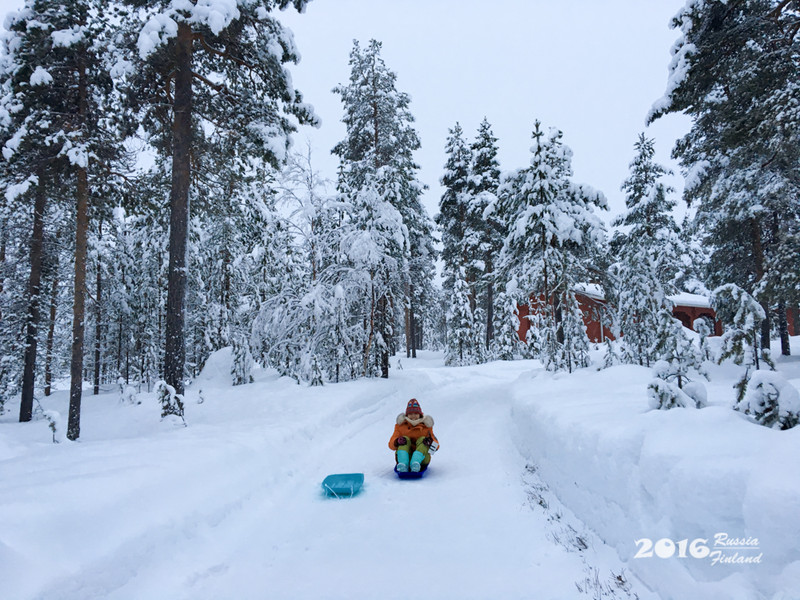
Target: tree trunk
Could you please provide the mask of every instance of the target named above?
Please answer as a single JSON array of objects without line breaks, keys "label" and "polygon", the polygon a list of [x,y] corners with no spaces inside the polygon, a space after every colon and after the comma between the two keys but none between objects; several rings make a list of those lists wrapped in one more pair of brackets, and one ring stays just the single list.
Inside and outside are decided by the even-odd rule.
[{"label": "tree trunk", "polygon": [[[3,275],[5,268],[4,266],[6,262],[6,233],[5,226],[3,226],[2,231],[0,235],[0,295],[4,290],[4,279]],[[0,321],[3,317],[2,307],[0,307]]]},{"label": "tree trunk", "polygon": [[409,331],[411,342],[411,358],[417,358],[417,345],[416,320],[414,310],[414,300],[413,302],[414,289],[412,285],[410,289],[411,294],[410,295],[409,318],[410,322]]},{"label": "tree trunk", "polygon": [[164,370],[166,383],[173,387],[178,394],[184,394],[185,334],[184,330],[185,296],[187,283],[186,258],[189,206],[189,190],[191,175],[190,155],[192,142],[191,118],[192,114],[192,31],[189,25],[180,22],[176,42],[176,66],[174,99],[172,183],[170,201],[170,236]]},{"label": "tree trunk", "polygon": [[88,224],[88,175],[85,169],[79,168],[77,174],[77,203],[74,290],[72,336],[70,379],[70,394],[69,413],[67,437],[71,440],[77,439],[80,434],[80,418],[83,372],[83,356],[85,321],[85,300]]},{"label": "tree trunk", "polygon": [[44,169],[40,169],[38,175],[39,179],[34,202],[33,229],[30,250],[30,274],[28,290],[28,312],[26,322],[26,330],[23,377],[19,421],[24,422],[30,421],[32,417],[36,356],[37,352],[40,290],[44,231],[44,214],[46,203],[45,178]]},{"label": "tree trunk", "polygon": [[[77,167],[76,217],[76,238],[72,338],[70,376],[70,395],[67,436],[71,440],[77,440],[80,434],[80,419],[83,373],[83,362],[85,318],[86,267],[88,243],[88,203],[89,197],[88,174],[85,167]],[[88,104],[88,88],[85,61],[79,60],[79,122],[85,126],[87,120]]]},{"label": "tree trunk", "polygon": [[46,346],[45,369],[45,385],[44,392],[45,396],[49,396],[51,392],[52,376],[52,362],[53,356],[54,334],[57,311],[57,298],[58,286],[57,267],[53,273],[51,288],[49,319],[49,325]]},{"label": "tree trunk", "polygon": [[[493,308],[494,297],[493,283],[490,279],[487,286],[487,298],[486,302],[487,306],[486,310],[487,314],[486,329],[486,345],[487,351],[490,347],[490,343],[494,336],[493,327],[493,317],[494,319]],[[491,279],[491,272],[488,273]]]},{"label": "tree trunk", "polygon": [[405,328],[406,354],[407,358],[411,358],[411,348],[412,344],[411,337],[411,318],[409,305],[411,301],[410,283],[406,282],[405,284],[406,304],[404,308],[404,322]]},{"label": "tree trunk", "polygon": [[788,326],[786,303],[783,301],[778,302],[778,313],[777,317],[778,319],[781,345],[781,354],[784,356],[791,356],[790,340]]},{"label": "tree trunk", "polygon": [[[99,395],[100,387],[101,363],[101,346],[102,324],[102,288],[101,265],[101,257],[98,251],[96,282],[96,289],[95,334],[94,363],[94,384],[93,391],[94,395]],[[98,226],[99,239],[102,239],[102,219]]]},{"label": "tree trunk", "polygon": [[381,348],[380,359],[381,378],[388,378],[389,374],[389,356],[387,328],[387,323],[388,301],[385,295],[379,300],[380,320],[380,331],[383,342],[383,347]]},{"label": "tree trunk", "polygon": [[556,339],[559,344],[563,345],[565,342],[565,337],[563,325],[563,319],[561,301],[561,294],[557,292],[554,295],[553,305],[554,317],[556,332]]},{"label": "tree trunk", "polygon": [[[751,218],[751,240],[753,251],[753,255],[755,262],[755,269],[756,283],[760,282],[763,278],[765,274],[764,265],[765,261],[761,226],[756,218]],[[760,304],[764,310],[766,318],[762,321],[760,341],[762,348],[769,349],[771,345],[770,334],[770,319],[769,302],[762,298]]]}]

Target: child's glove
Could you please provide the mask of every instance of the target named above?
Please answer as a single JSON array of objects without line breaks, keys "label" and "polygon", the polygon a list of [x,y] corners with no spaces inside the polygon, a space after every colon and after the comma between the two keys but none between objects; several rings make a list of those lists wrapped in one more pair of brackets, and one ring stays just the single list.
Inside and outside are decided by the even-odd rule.
[{"label": "child's glove", "polygon": [[423,442],[426,446],[430,448],[433,442],[433,439],[430,435],[423,440]]},{"label": "child's glove", "polygon": [[398,447],[406,444],[407,442],[407,438],[403,436],[399,436],[395,441],[395,446]]}]

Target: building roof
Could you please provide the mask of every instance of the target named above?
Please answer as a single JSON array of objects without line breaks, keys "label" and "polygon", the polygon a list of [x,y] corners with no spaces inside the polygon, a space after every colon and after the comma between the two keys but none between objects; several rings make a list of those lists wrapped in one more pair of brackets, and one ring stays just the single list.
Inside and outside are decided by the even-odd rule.
[{"label": "building roof", "polygon": [[[706,296],[684,292],[667,297],[677,306],[707,308],[711,308],[710,299]],[[597,300],[605,301],[604,291],[600,285],[592,283],[582,283],[575,285],[574,291]]]}]

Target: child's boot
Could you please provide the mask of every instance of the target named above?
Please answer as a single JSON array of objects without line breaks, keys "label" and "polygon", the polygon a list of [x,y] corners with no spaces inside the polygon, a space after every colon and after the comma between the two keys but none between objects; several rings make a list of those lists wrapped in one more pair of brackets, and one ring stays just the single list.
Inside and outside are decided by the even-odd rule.
[{"label": "child's boot", "polygon": [[412,472],[419,472],[421,469],[421,465],[425,458],[425,455],[421,452],[415,451],[411,457],[410,462],[410,467]]},{"label": "child's boot", "polygon": [[397,450],[396,454],[397,460],[397,472],[408,472],[409,468],[409,455],[408,451],[404,450]]}]

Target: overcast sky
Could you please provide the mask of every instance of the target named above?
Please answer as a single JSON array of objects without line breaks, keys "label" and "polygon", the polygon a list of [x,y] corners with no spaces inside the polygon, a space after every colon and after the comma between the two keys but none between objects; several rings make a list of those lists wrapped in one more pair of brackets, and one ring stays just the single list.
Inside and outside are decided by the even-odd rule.
[{"label": "overcast sky", "polygon": [[[641,131],[656,139],[657,160],[679,171],[669,155],[676,139],[686,132],[690,123],[684,115],[664,117],[645,130],[645,116],[653,102],[665,93],[670,50],[678,35],[669,25],[672,17],[685,3],[680,0],[312,0],[303,15],[289,10],[282,19],[293,30],[303,61],[293,69],[295,85],[315,107],[323,122],[320,131],[304,131],[296,138],[298,147],[309,137],[320,169],[334,177],[336,163],[329,155],[331,147],[344,136],[341,101],[330,89],[349,80],[348,58],[354,38],[364,43],[372,37],[383,42],[383,59],[398,74],[397,87],[409,94],[423,148],[417,154],[422,182],[430,186],[425,204],[434,215],[442,192],[439,181],[445,160],[444,147],[449,128],[458,120],[471,139],[485,115],[499,140],[501,170],[525,167],[530,159],[531,131],[535,119],[564,131],[564,142],[573,149],[575,180],[598,188],[606,194],[613,214],[624,210],[624,197],[619,189],[633,157],[633,144]],[[669,183],[682,190],[682,178],[678,175]]]},{"label": "overcast sky", "polygon": [[[531,131],[535,118],[564,132],[564,142],[573,149],[575,180],[605,192],[613,215],[624,209],[624,197],[618,188],[627,175],[637,135],[643,131],[656,140],[657,160],[678,172],[669,155],[675,140],[688,130],[689,120],[682,116],[666,116],[645,130],[644,118],[652,103],[664,94],[671,47],[678,35],[668,24],[685,0],[350,0],[313,0],[301,16],[290,8],[280,17],[293,31],[303,61],[291,69],[295,84],[323,121],[320,130],[304,127],[294,139],[298,150],[310,141],[317,169],[334,179],[337,165],[329,150],[344,137],[341,101],[331,91],[335,85],[349,81],[348,59],[354,38],[365,44],[371,37],[383,42],[383,59],[397,75],[398,90],[409,93],[422,148],[417,154],[421,181],[430,187],[424,201],[432,217],[438,210],[441,172],[445,161],[444,147],[449,128],[458,120],[471,140],[482,118],[486,115],[499,141],[501,170],[508,170],[528,165]],[[21,6],[22,0],[0,0],[2,12]],[[669,182],[681,191],[683,181],[678,175]]]}]

